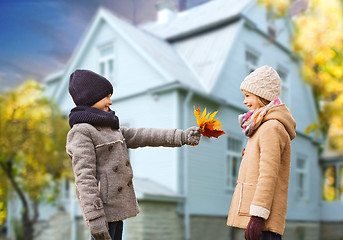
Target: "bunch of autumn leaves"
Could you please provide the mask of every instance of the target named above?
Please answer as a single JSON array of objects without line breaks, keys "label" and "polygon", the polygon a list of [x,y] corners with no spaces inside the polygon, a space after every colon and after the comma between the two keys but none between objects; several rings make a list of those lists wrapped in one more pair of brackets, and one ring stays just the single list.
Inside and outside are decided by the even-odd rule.
[{"label": "bunch of autumn leaves", "polygon": [[221,134],[222,135],[226,133],[221,129],[222,127],[221,123],[218,118],[216,119],[214,118],[216,115],[218,111],[215,112],[211,114],[206,112],[206,107],[204,110],[202,114],[200,108],[200,107],[196,110],[194,106],[194,115],[195,115],[197,119],[197,123],[203,136],[211,138],[212,137],[218,138]]}]

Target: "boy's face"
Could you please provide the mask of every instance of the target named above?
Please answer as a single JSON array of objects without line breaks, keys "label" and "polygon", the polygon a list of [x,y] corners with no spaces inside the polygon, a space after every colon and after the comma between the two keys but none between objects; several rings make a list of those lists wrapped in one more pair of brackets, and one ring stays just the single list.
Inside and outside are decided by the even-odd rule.
[{"label": "boy's face", "polygon": [[92,106],[92,107],[97,108],[104,111],[108,112],[109,110],[109,106],[112,105],[111,99],[109,98],[111,98],[111,94],[109,94],[109,95],[105,97],[93,105]]},{"label": "boy's face", "polygon": [[244,91],[242,91],[245,97],[243,104],[244,104],[248,107],[249,111],[252,111],[264,106],[260,100],[257,96],[249,92],[242,90]]}]

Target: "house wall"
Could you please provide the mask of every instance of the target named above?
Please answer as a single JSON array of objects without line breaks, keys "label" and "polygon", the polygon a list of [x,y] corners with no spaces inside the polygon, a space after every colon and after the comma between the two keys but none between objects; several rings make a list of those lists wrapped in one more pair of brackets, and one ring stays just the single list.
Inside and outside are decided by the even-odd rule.
[{"label": "house wall", "polygon": [[[241,82],[247,76],[248,71],[245,59],[245,50],[249,49],[255,52],[260,56],[259,65],[266,64],[276,68],[280,65],[289,72],[289,101],[287,105],[291,109],[296,120],[298,132],[303,132],[306,128],[316,117],[313,101],[309,88],[301,81],[298,71],[298,62],[282,49],[269,41],[254,30],[244,25],[236,37],[236,41],[232,45],[212,92],[215,97],[223,99],[233,106],[220,105],[200,97],[192,97],[190,103],[185,105],[186,94],[173,90],[162,92],[157,94],[147,90],[165,83],[158,71],[152,66],[145,57],[137,53],[127,41],[111,27],[103,22],[90,40],[86,51],[75,64],[75,68],[86,68],[99,72],[98,59],[98,47],[110,43],[114,43],[115,53],[115,68],[112,82],[114,86],[113,104],[112,108],[119,117],[121,124],[131,127],[180,128],[184,129],[197,124],[193,111],[193,106],[204,108],[211,112],[219,110],[217,116],[223,123],[223,129],[228,133],[216,139],[209,139],[202,137],[199,145],[195,147],[185,146],[181,148],[142,148],[129,151],[135,177],[148,178],[163,185],[176,192],[186,194],[186,204],[187,210],[191,217],[190,221],[192,238],[214,233],[221,235],[217,239],[226,239],[227,235],[233,236],[230,228],[225,226],[233,192],[226,190],[225,181],[225,167],[227,143],[227,136],[231,135],[240,138],[245,145],[247,139],[242,133],[237,121],[237,115],[246,111],[243,105],[243,96],[239,88]],[[319,199],[318,178],[320,180],[317,150],[318,146],[307,137],[298,135],[292,143],[292,162],[298,155],[305,156],[308,160],[307,183],[308,195],[307,200],[300,202],[296,201],[294,163],[291,169],[288,212],[287,219],[297,224],[301,221],[307,221],[317,223],[319,219]],[[68,93],[64,98],[59,102],[65,113],[69,112],[74,105]],[[265,25],[264,14],[251,12],[249,15],[260,27]],[[144,214],[134,219],[137,223],[137,232],[143,225]],[[210,233],[205,232],[205,226],[214,226],[213,222],[218,223],[221,229],[213,228]],[[152,214],[156,209],[149,204],[146,206],[147,214]],[[307,230],[316,228],[312,226],[307,226]],[[179,222],[184,221],[179,215]]]},{"label": "house wall", "polygon": [[[146,94],[123,100],[114,101],[113,106],[120,120],[120,124],[130,127],[171,128],[177,128],[178,121],[177,92],[168,92],[168,93],[157,95]],[[167,187],[173,191],[178,192],[178,148],[171,148],[157,147],[155,148],[148,147],[129,150],[130,159],[133,167],[134,177],[147,178]]]},{"label": "house wall", "polygon": [[[318,164],[318,153],[317,146],[306,138],[300,135],[298,135],[292,142],[292,157],[290,179],[288,195],[288,205],[287,218],[288,220],[305,221],[320,222],[320,201],[321,187],[320,189],[321,183],[320,170]],[[296,188],[297,179],[296,176],[296,158],[301,157],[306,159],[306,171],[305,190],[306,194],[304,199],[297,197]]]},{"label": "house wall", "polygon": [[[76,69],[88,69],[100,73],[99,56],[99,48],[111,44],[114,46],[114,72],[110,79],[114,89],[113,99],[116,99],[138,93],[165,83],[160,73],[153,67],[148,62],[145,57],[135,51],[132,45],[125,40],[125,35],[118,34],[110,25],[101,20],[101,24],[96,29],[94,35],[90,37],[86,47],[85,46],[86,51],[76,58],[74,66],[62,79],[69,79],[70,74]],[[68,94],[64,94],[62,99],[57,99],[63,111],[67,114],[74,105],[71,96]],[[68,92],[68,86],[63,91]]]},{"label": "house wall", "polygon": [[[194,106],[199,107],[203,111],[205,106],[209,112],[219,111],[216,117],[223,122],[223,130],[227,133],[217,138],[219,139],[213,138],[202,137],[199,145],[193,148],[188,148],[188,167],[186,175],[186,180],[188,191],[187,198],[190,214],[200,215],[227,216],[233,192],[226,190],[225,170],[227,135],[233,135],[238,137],[245,141],[237,121],[238,111],[224,106],[220,106],[210,101],[195,97],[187,108],[190,109]],[[188,117],[189,125],[195,124],[196,119],[192,110],[187,113]]]}]

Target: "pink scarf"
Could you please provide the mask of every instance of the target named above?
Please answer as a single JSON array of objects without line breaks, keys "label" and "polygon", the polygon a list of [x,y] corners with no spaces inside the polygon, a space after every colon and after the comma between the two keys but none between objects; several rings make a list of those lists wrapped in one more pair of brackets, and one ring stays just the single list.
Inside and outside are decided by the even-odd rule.
[{"label": "pink scarf", "polygon": [[262,122],[263,119],[268,110],[273,107],[281,104],[281,103],[280,99],[275,99],[272,101],[267,105],[258,109],[252,111],[248,111],[247,113],[239,115],[239,118],[238,118],[240,126],[243,128],[242,132],[244,132],[246,136],[251,136],[255,130],[259,127]]}]

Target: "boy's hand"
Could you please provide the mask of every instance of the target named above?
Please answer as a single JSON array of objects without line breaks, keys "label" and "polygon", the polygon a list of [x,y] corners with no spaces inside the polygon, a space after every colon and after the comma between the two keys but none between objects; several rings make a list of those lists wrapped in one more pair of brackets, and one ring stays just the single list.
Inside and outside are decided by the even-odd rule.
[{"label": "boy's hand", "polygon": [[89,225],[91,234],[95,240],[111,240],[108,230],[106,218],[107,217],[103,216],[89,221]]},{"label": "boy's hand", "polygon": [[194,126],[189,128],[182,133],[182,144],[193,145],[198,145],[201,135],[200,128]]}]

